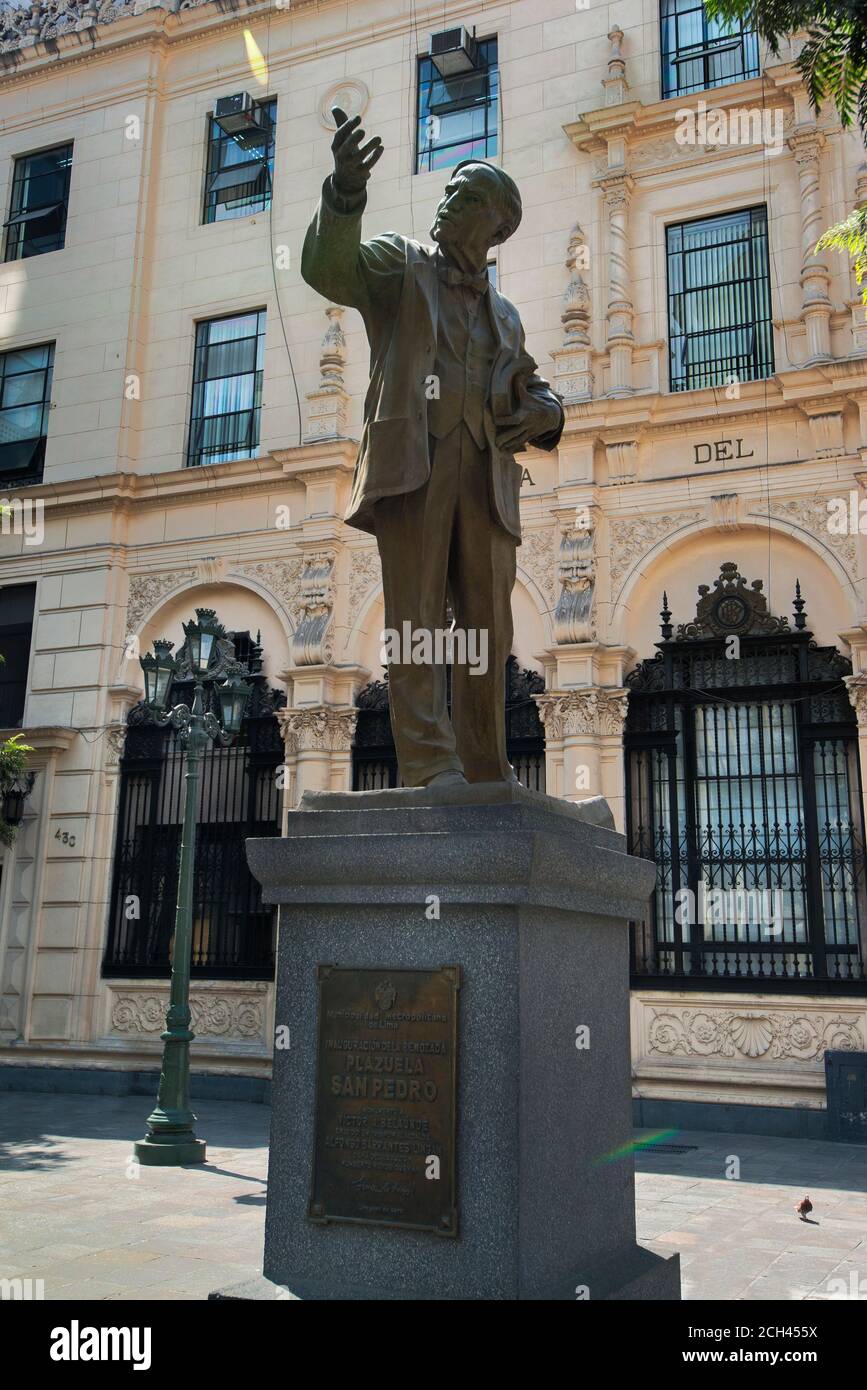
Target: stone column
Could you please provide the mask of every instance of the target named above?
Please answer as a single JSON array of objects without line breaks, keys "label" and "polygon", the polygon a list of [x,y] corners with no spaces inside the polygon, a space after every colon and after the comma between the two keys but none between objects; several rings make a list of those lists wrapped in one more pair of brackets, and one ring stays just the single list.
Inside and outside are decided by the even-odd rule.
[{"label": "stone column", "polygon": [[632,393],[633,315],[629,261],[629,201],[633,184],[628,174],[624,172],[605,176],[600,181],[608,217],[609,241],[609,300],[607,310],[607,344],[609,352],[609,388],[606,394],[612,397],[625,396]]},{"label": "stone column", "polygon": [[355,706],[318,706],[286,708],[277,712],[277,718],[283,735],[286,752],[285,767],[284,805],[287,811],[298,805],[305,791],[351,791],[351,752],[357,714]]},{"label": "stone column", "polygon": [[602,794],[608,801],[617,826],[621,830],[625,823],[625,810],[622,733],[626,715],[627,693],[623,688],[585,687],[571,690],[552,690],[535,697],[546,735],[546,772],[549,789],[567,801],[578,802]]},{"label": "stone column", "polygon": [[807,362],[827,360],[831,356],[830,333],[830,319],[832,307],[828,294],[829,278],[828,268],[821,254],[816,254],[814,248],[826,225],[822,202],[820,176],[820,156],[825,144],[823,135],[815,129],[797,132],[787,141],[797,166],[800,186],[802,259],[800,279],[802,290],[801,316],[807,336]]}]

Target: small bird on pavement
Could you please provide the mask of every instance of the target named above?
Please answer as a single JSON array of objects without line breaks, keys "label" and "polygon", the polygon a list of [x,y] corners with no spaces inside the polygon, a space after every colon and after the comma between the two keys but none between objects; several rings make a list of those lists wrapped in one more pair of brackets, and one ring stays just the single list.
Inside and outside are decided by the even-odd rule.
[{"label": "small bird on pavement", "polygon": [[806,1194],[799,1203],[795,1205],[795,1210],[802,1221],[806,1221],[808,1215],[813,1209],[813,1205],[809,1198]]}]

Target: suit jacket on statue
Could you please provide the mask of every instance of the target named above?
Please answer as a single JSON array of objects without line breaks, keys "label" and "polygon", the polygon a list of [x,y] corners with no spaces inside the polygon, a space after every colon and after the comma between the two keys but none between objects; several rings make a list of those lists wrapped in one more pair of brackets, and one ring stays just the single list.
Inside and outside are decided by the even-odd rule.
[{"label": "suit jacket on statue", "polygon": [[[435,249],[390,232],[362,243],[361,222],[366,198],[348,213],[337,210],[328,180],[304,241],[301,271],[305,281],[330,301],[358,309],[364,321],[371,350],[370,382],[364,404],[364,423],[346,521],[357,528],[375,533],[373,505],[381,498],[413,491],[425,483],[430,475],[426,382],[433,373],[436,354],[439,281]],[[519,496],[521,469],[512,456],[496,446],[497,421],[519,410],[525,393],[553,402],[561,409],[558,427],[531,442],[540,449],[554,449],[562,432],[564,416],[558,397],[536,372],[536,363],[526,350],[523,330],[517,309],[491,286],[489,290],[491,317],[497,342],[485,407],[485,431],[490,450],[492,497],[499,522],[520,541]]]}]

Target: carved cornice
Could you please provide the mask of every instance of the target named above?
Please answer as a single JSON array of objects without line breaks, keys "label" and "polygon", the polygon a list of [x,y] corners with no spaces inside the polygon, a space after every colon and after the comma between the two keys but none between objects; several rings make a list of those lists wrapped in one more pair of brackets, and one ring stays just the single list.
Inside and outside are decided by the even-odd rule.
[{"label": "carved cornice", "polygon": [[[148,8],[132,0],[35,0],[28,6],[15,6],[0,2],[0,53],[29,48],[38,41],[55,40],[63,35],[110,24],[121,19],[134,16],[137,9]],[[186,0],[190,5],[205,4],[207,0]]]}]

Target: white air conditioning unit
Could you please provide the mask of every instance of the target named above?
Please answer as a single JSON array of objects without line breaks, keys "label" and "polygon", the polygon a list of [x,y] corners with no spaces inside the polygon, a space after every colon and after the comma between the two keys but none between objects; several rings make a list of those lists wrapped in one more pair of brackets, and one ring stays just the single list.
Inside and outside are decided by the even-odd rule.
[{"label": "white air conditioning unit", "polygon": [[477,67],[477,44],[475,39],[463,25],[431,35],[429,57],[442,78],[447,78],[470,72]]},{"label": "white air conditioning unit", "polygon": [[270,135],[270,121],[264,107],[256,103],[250,93],[242,92],[218,99],[214,109],[214,120],[226,134],[234,137],[244,144],[252,144],[263,143]]}]

